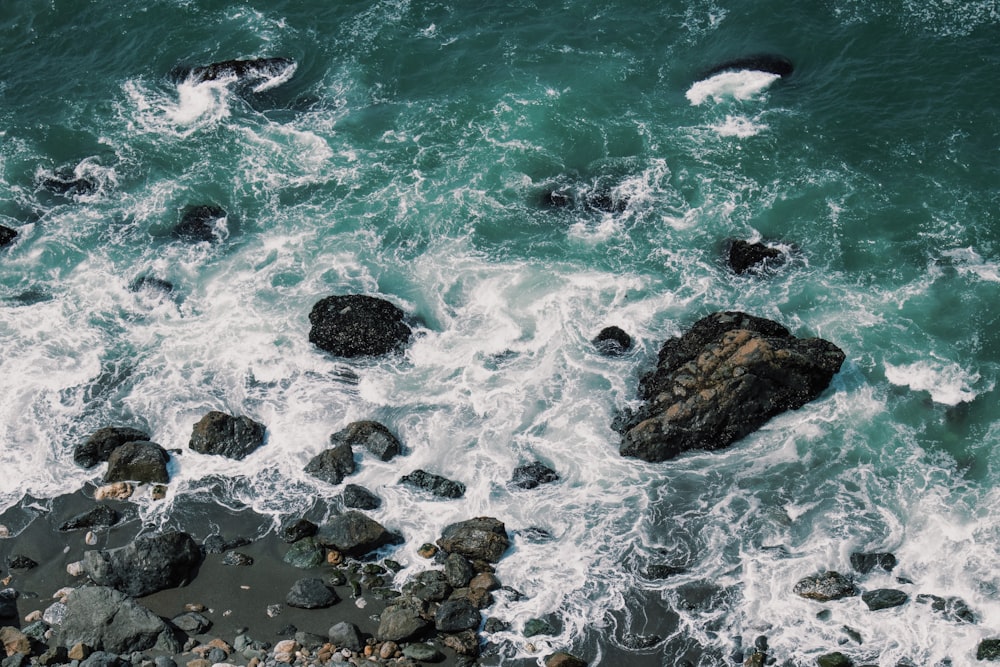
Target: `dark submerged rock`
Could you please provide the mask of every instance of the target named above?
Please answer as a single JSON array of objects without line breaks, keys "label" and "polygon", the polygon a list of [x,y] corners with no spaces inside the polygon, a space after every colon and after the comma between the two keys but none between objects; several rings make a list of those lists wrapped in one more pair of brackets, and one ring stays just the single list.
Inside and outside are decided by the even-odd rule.
[{"label": "dark submerged rock", "polygon": [[956,597],[949,597],[945,598],[929,594],[921,594],[916,597],[916,601],[921,604],[929,604],[932,610],[942,614],[945,619],[950,621],[963,623],[978,623],[979,619],[977,614],[973,611],[963,599]]},{"label": "dark submerged rock", "polygon": [[339,596],[320,579],[316,578],[307,578],[296,581],[286,596],[286,604],[292,607],[304,609],[316,609],[329,607],[339,601]]},{"label": "dark submerged rock", "polygon": [[358,485],[350,484],[346,484],[342,496],[342,500],[345,507],[355,509],[371,510],[378,509],[382,503],[381,498],[365,488]]},{"label": "dark submerged rock", "polygon": [[530,637],[540,635],[550,635],[555,634],[556,630],[550,623],[543,619],[539,618],[532,618],[525,622],[522,634],[526,637]]},{"label": "dark submerged rock", "polygon": [[775,54],[755,54],[726,61],[711,68],[701,78],[707,78],[726,71],[737,71],[746,70],[766,72],[783,77],[790,75],[794,70],[794,64],[786,57]]},{"label": "dark submerged rock", "polygon": [[0,590],[0,619],[17,618],[18,614],[17,603],[18,592],[11,588]]},{"label": "dark submerged rock", "polygon": [[113,451],[127,442],[140,441],[148,441],[151,436],[147,433],[137,429],[126,427],[105,427],[96,431],[84,442],[76,446],[74,450],[74,461],[79,465],[85,468],[90,468],[95,466],[99,463],[107,461]]},{"label": "dark submerged rock", "polygon": [[897,564],[897,560],[894,554],[886,552],[875,552],[869,553],[855,552],[850,555],[850,563],[853,569],[862,574],[867,574],[877,567],[879,567],[887,572],[893,570]]},{"label": "dark submerged rock", "polygon": [[254,562],[253,558],[247,554],[237,551],[228,551],[221,561],[223,565],[231,566],[244,567],[252,566]]},{"label": "dark submerged rock", "polygon": [[400,441],[388,428],[378,422],[366,420],[351,423],[340,431],[331,435],[330,440],[331,447],[343,444],[348,444],[352,446],[362,447],[382,461],[388,461],[400,454],[402,449]]},{"label": "dark submerged rock", "polygon": [[315,304],[309,316],[311,326],[308,340],[321,349],[337,356],[352,358],[362,356],[382,355],[396,350],[409,341],[411,330],[403,321],[404,312],[386,300],[364,295],[336,295],[324,298]]},{"label": "dark submerged rock", "polygon": [[334,548],[348,556],[359,557],[384,546],[400,543],[400,538],[387,530],[384,526],[363,514],[356,511],[349,511],[334,518],[319,528],[316,538],[318,542],[326,546]]},{"label": "dark submerged rock", "polygon": [[230,550],[246,546],[252,543],[250,539],[243,537],[238,537],[231,539],[227,539],[222,535],[218,533],[214,533],[205,537],[202,544],[202,549],[205,553],[212,554],[219,554],[224,553]]},{"label": "dark submerged rock", "polygon": [[793,592],[802,597],[823,602],[855,596],[858,592],[852,581],[835,571],[828,571],[802,579],[794,585]]},{"label": "dark submerged rock", "polygon": [[18,234],[16,230],[2,225],[0,225],[0,248],[13,244]]},{"label": "dark submerged rock", "polygon": [[180,222],[172,229],[172,237],[189,242],[212,242],[218,240],[216,232],[216,225],[218,221],[226,218],[228,214],[224,209],[216,205],[200,205],[188,207],[183,211]]},{"label": "dark submerged rock", "polygon": [[29,570],[37,567],[38,563],[27,556],[23,555],[16,555],[12,554],[7,557],[7,568],[14,570]]},{"label": "dark submerged rock", "polygon": [[38,186],[52,193],[65,197],[84,196],[93,194],[98,191],[99,185],[95,180],[84,175],[78,175],[76,167],[66,165],[55,169],[48,175],[42,176],[38,182]]},{"label": "dark submerged rock", "polygon": [[218,455],[234,459],[241,460],[264,444],[265,426],[245,416],[236,417],[217,411],[211,411],[194,425],[189,446],[192,450],[205,454]]},{"label": "dark submerged rock", "polygon": [[72,646],[82,643],[96,650],[119,654],[124,654],[156,648],[169,653],[179,653],[181,648],[168,625],[152,612],[121,592],[104,586],[77,588],[66,597],[66,615],[55,634],[55,642],[62,646]]},{"label": "dark submerged rock", "polygon": [[779,264],[783,257],[782,253],[779,249],[767,246],[759,242],[752,244],[743,240],[733,240],[728,243],[728,265],[735,273],[741,275],[758,268],[765,268]]},{"label": "dark submerged rock", "polygon": [[981,660],[996,661],[1000,660],[1000,639],[992,638],[981,640],[977,648],[977,660]]},{"label": "dark submerged rock", "polygon": [[457,553],[472,560],[482,560],[488,562],[497,562],[502,556],[509,546],[509,541],[504,524],[493,517],[479,517],[448,525],[437,542],[438,546],[447,553]]},{"label": "dark submerged rock", "polygon": [[908,601],[909,597],[905,592],[892,589],[876,589],[862,594],[862,599],[871,611],[875,611],[900,606],[904,604]]},{"label": "dark submerged rock", "polygon": [[444,498],[461,498],[465,492],[465,485],[441,476],[418,469],[400,478],[399,483],[427,491],[433,495]]},{"label": "dark submerged rock", "polygon": [[182,79],[187,78],[197,82],[222,80],[231,78],[246,84],[258,82],[263,83],[286,75],[289,69],[296,67],[296,63],[291,59],[282,57],[267,57],[242,60],[236,59],[222,61],[203,66],[196,66],[191,68],[181,67],[175,68],[172,74],[175,79]]},{"label": "dark submerged rock", "polygon": [[647,402],[623,424],[621,454],[653,462],[666,460],[693,449],[715,450],[726,447],[757,429],[773,417],[787,410],[799,408],[817,397],[825,390],[845,359],[844,353],[830,342],[816,338],[800,339],[776,322],[737,312],[719,312],[700,319],[685,335],[667,341],[661,348],[656,369],[642,378],[638,394]]},{"label": "dark submerged rock", "polygon": [[817,658],[817,667],[853,667],[853,662],[846,656],[839,652],[828,653]]},{"label": "dark submerged rock", "polygon": [[192,580],[203,558],[201,550],[191,536],[182,532],[170,532],[140,537],[124,547],[105,551],[86,551],[83,558],[84,571],[97,585],[114,588],[134,597],[139,597],[158,591],[184,585]]},{"label": "dark submerged rock", "polygon": [[632,343],[632,339],[625,331],[616,326],[604,327],[591,341],[600,353],[607,356],[619,356],[630,350]]},{"label": "dark submerged rock", "polygon": [[170,481],[167,467],[169,456],[165,449],[158,444],[146,441],[136,441],[125,443],[114,450],[108,459],[108,469],[105,476],[105,483],[110,483],[122,481],[133,481],[143,483],[159,483],[164,484]]},{"label": "dark submerged rock", "polygon": [[174,290],[174,285],[168,281],[154,276],[144,275],[133,279],[129,284],[129,290],[133,292],[139,292],[144,291],[157,292],[165,294],[169,294]]},{"label": "dark submerged rock", "polygon": [[333,485],[340,484],[346,476],[352,474],[355,470],[354,452],[350,444],[344,443],[332,448],[325,450],[309,461],[304,470],[314,477]]},{"label": "dark submerged rock", "polygon": [[520,489],[532,489],[542,484],[554,482],[559,480],[559,475],[552,469],[540,462],[536,461],[529,464],[523,465],[514,469],[510,486]]}]

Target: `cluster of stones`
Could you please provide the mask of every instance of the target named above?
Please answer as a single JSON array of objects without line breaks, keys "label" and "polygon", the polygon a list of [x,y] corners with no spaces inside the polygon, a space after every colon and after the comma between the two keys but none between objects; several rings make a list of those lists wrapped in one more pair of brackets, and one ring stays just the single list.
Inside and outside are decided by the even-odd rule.
[{"label": "cluster of stones", "polygon": [[[868,610],[875,612],[902,606],[910,602],[910,595],[903,590],[892,588],[878,588],[861,591],[853,578],[834,571],[825,571],[801,579],[795,585],[792,592],[804,598],[820,602],[830,602],[860,596]],[[979,617],[962,599],[954,596],[944,597],[925,593],[916,595],[916,603],[927,605],[946,620],[957,623],[978,623]],[[894,554],[887,552],[853,552],[850,557],[850,563],[853,570],[860,575],[867,575],[874,571],[891,572],[898,564]],[[847,656],[838,651],[819,656],[816,663],[823,667],[852,667],[855,663]],[[978,660],[1000,660],[1000,640],[988,639],[980,643]],[[863,638],[858,630],[845,625],[842,629],[847,639],[858,644],[862,644]],[[912,580],[897,576],[896,581],[903,585],[913,585]],[[822,620],[830,617],[830,610],[823,610],[816,615]],[[991,658],[991,645],[997,648],[995,655]]]}]

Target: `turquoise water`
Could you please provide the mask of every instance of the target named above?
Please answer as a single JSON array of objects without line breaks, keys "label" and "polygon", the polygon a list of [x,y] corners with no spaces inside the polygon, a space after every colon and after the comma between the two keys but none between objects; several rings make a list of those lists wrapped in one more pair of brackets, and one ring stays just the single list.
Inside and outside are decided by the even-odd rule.
[{"label": "turquoise water", "polygon": [[[363,459],[354,479],[386,500],[375,517],[406,535],[401,579],[425,566],[414,550],[448,522],[486,513],[501,518],[515,534],[515,551],[500,564],[500,577],[529,598],[500,601],[490,612],[513,625],[495,637],[501,662],[534,659],[564,647],[600,664],[717,664],[763,633],[780,663],[805,664],[836,648],[863,663],[969,664],[979,639],[999,635],[1000,463],[997,423],[1000,151],[1000,12],[994,2],[657,3],[522,2],[472,7],[443,3],[13,2],[0,5],[0,223],[20,233],[0,258],[0,509],[14,506],[26,492],[45,499],[102,476],[73,466],[73,444],[107,423],[145,427],[168,449],[185,448],[192,424],[210,408],[248,415],[268,424],[268,445],[243,462],[215,462],[188,451],[175,458],[167,502],[136,501],[146,519],[168,521],[173,501],[228,479],[223,500],[281,518],[338,492],[301,472],[332,433],[354,419],[378,418],[400,435],[408,455],[389,464]],[[635,386],[663,341],[717,309],[738,309],[780,321],[799,335],[819,335],[844,348],[848,360],[826,395],[726,450],[654,465],[620,458],[611,420],[635,401]],[[419,335],[400,357],[358,362],[328,358],[307,344],[309,308],[323,295],[354,292],[383,295],[407,311]],[[822,606],[790,595],[795,581],[824,568],[847,572],[853,550],[892,550],[901,561],[896,573],[858,580],[861,587],[960,596],[981,616],[978,625],[955,625],[918,603],[874,614],[856,600],[830,605],[831,619],[816,618]],[[167,75],[177,66],[273,55],[296,61],[293,78],[256,94],[222,82],[175,81]],[[793,60],[793,75],[770,83],[739,74],[740,91],[702,78],[718,62],[764,51]],[[765,276],[734,276],[721,259],[729,238],[767,241],[787,249],[790,260]],[[186,206],[212,203],[229,212],[215,243],[184,243],[170,236]],[[431,501],[395,485],[399,476],[419,466],[466,483],[463,501]],[[506,489],[513,468],[536,458],[554,467],[562,481],[530,492]],[[598,355],[588,341],[608,323],[623,327],[637,341],[633,352],[615,360]],[[59,169],[87,179],[94,190],[61,196],[39,185]],[[528,642],[518,633],[526,620],[551,613],[557,634]],[[128,288],[143,275],[172,282],[173,293]],[[553,188],[573,195],[578,204],[555,209],[540,201]],[[667,579],[646,577],[654,563],[685,568]],[[606,212],[578,203],[600,194],[618,204]],[[842,631],[846,624],[863,634],[860,646]]]}]

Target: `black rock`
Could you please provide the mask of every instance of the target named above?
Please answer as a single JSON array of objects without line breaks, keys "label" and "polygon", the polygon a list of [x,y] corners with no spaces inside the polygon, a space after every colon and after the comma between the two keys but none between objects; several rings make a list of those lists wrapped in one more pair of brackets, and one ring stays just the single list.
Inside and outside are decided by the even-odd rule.
[{"label": "black rock", "polygon": [[291,547],[283,558],[284,562],[300,569],[309,569],[321,566],[325,561],[325,549],[317,542],[315,538],[310,536],[301,539],[293,543]]},{"label": "black rock", "polygon": [[400,543],[400,538],[387,530],[384,526],[363,514],[356,511],[350,511],[334,518],[325,524],[319,527],[316,538],[319,543],[338,550],[348,556],[359,557],[384,546]]},{"label": "black rock", "polygon": [[509,541],[504,524],[500,521],[491,517],[479,517],[468,520],[451,524],[444,529],[442,535],[437,541],[437,545],[447,553],[458,553],[472,560],[483,560],[489,562],[497,562],[502,556],[509,546]]},{"label": "black rock", "polygon": [[304,538],[314,536],[317,531],[317,525],[306,519],[300,518],[285,526],[280,530],[279,535],[280,539],[287,543],[292,543]]},{"label": "black rock", "polygon": [[0,590],[0,619],[17,618],[18,614],[17,605],[17,599],[18,595],[16,590],[11,588]]},{"label": "black rock", "polygon": [[981,641],[977,648],[977,660],[983,660],[996,661],[1000,660],[1000,639],[990,638]]},{"label": "black rock", "polygon": [[352,423],[340,431],[331,435],[330,440],[331,447],[346,443],[352,446],[362,447],[382,461],[388,461],[401,453],[402,448],[399,440],[389,429],[380,423],[368,420],[364,420]]},{"label": "black rock", "polygon": [[314,477],[333,485],[340,484],[345,476],[352,474],[355,470],[355,464],[353,450],[350,444],[344,443],[323,451],[309,461],[304,470]]},{"label": "black rock", "polygon": [[7,565],[9,569],[18,570],[29,570],[37,567],[38,563],[26,556],[22,555],[12,555],[7,556]]},{"label": "black rock", "polygon": [[618,356],[628,351],[632,344],[632,339],[626,332],[616,326],[610,326],[601,330],[591,342],[595,345],[599,352],[607,356]]},{"label": "black rock", "polygon": [[452,587],[443,572],[435,570],[429,570],[415,574],[403,587],[401,592],[405,595],[410,595],[429,602],[439,602],[444,600],[452,593]]},{"label": "black rock", "polygon": [[113,451],[125,443],[135,441],[148,441],[151,436],[147,433],[137,429],[126,427],[105,427],[96,431],[83,443],[74,448],[74,461],[79,465],[85,468],[91,468],[99,463],[107,461]]},{"label": "black rock", "polygon": [[795,584],[793,589],[794,593],[808,599],[820,601],[830,601],[855,596],[858,592],[852,581],[835,571],[830,571],[804,578]]},{"label": "black rock", "polygon": [[236,551],[228,551],[222,560],[222,565],[245,567],[253,565],[254,561],[252,557],[244,553]]},{"label": "black rock", "polygon": [[376,495],[363,487],[352,484],[346,484],[342,496],[344,506],[348,508],[368,510],[374,510],[379,508],[382,503],[381,499]]},{"label": "black rock", "polygon": [[293,71],[296,65],[293,60],[282,57],[267,57],[242,60],[235,59],[222,61],[203,66],[175,68],[171,74],[175,80],[188,79],[198,82],[223,80],[232,79],[242,84],[248,85],[253,83],[264,84],[269,81],[280,79],[290,75],[289,69]]},{"label": "black rock", "polygon": [[297,631],[294,636],[296,642],[309,651],[314,651],[327,642],[327,637],[313,633],[304,631]]},{"label": "black rock", "polygon": [[364,639],[360,630],[357,626],[349,622],[343,621],[336,624],[329,629],[328,634],[329,642],[339,647],[344,647],[356,652],[361,651],[364,645]]},{"label": "black rock", "polygon": [[468,586],[469,582],[475,575],[475,571],[472,565],[467,558],[459,553],[449,553],[444,562],[444,574],[449,584],[455,588],[463,588]]},{"label": "black rock", "polygon": [[510,629],[510,624],[496,617],[488,617],[485,621],[483,631],[489,633],[503,632]]},{"label": "black rock", "polygon": [[66,598],[66,614],[54,637],[55,644],[62,646],[72,646],[83,643],[98,651],[122,654],[155,649],[168,653],[179,653],[181,648],[168,625],[152,612],[128,597],[122,592],[103,586],[76,588]]},{"label": "black rock", "polygon": [[649,579],[665,579],[686,572],[686,568],[669,564],[661,563],[653,563],[648,566],[642,575]]},{"label": "black rock", "polygon": [[726,61],[715,66],[708,70],[701,78],[707,78],[726,71],[739,71],[743,70],[758,71],[774,74],[783,77],[790,75],[794,69],[793,63],[786,57],[774,54],[756,54]]},{"label": "black rock", "polygon": [[834,652],[818,657],[816,663],[818,667],[853,667],[853,662],[846,656],[839,652]]},{"label": "black rock", "polygon": [[517,467],[514,471],[510,486],[521,489],[532,489],[542,484],[553,482],[559,480],[559,475],[552,469],[540,462],[537,461]]},{"label": "black rock", "polygon": [[457,598],[442,602],[435,613],[435,627],[440,632],[459,632],[463,630],[478,628],[481,620],[480,610],[468,598]]},{"label": "black rock", "polygon": [[48,191],[64,197],[83,196],[94,194],[98,189],[98,184],[93,178],[83,175],[77,175],[77,168],[69,166],[62,166],[57,168],[49,175],[42,176],[38,181],[38,185]]},{"label": "black rock", "polygon": [[183,241],[194,242],[213,242],[219,238],[216,234],[216,225],[218,221],[227,217],[227,212],[219,206],[213,205],[201,205],[185,208],[180,221],[172,230],[172,236]]},{"label": "black rock", "polygon": [[171,621],[177,628],[189,634],[202,634],[212,627],[212,621],[202,614],[195,612],[187,612],[178,616],[174,617]]},{"label": "black rock", "polygon": [[403,596],[394,600],[385,608],[380,616],[379,624],[376,634],[376,639],[383,641],[402,641],[418,635],[432,624],[424,616],[427,610],[427,603],[411,596]]},{"label": "black rock", "polygon": [[438,475],[418,469],[400,478],[399,483],[427,491],[436,496],[444,498],[461,498],[465,492],[465,485]]},{"label": "black rock", "polygon": [[916,597],[917,602],[923,604],[930,604],[932,610],[942,614],[946,620],[957,622],[971,623],[973,624],[978,623],[979,619],[977,614],[971,609],[965,601],[957,597],[949,597],[945,598],[934,595],[926,594],[921,594]]},{"label": "black rock", "polygon": [[202,560],[202,553],[196,542],[185,532],[168,532],[163,534],[142,536],[121,548],[104,551],[88,551],[84,553],[83,561],[85,573],[100,586],[112,587],[134,597],[140,597],[157,591],[184,585],[192,580]]},{"label": "black rock", "polygon": [[208,554],[219,554],[251,544],[253,540],[243,537],[239,537],[229,540],[217,533],[208,536],[203,540],[202,547],[203,551]]},{"label": "black rock", "polygon": [[877,567],[879,567],[887,572],[893,570],[897,564],[897,560],[894,554],[886,552],[877,552],[867,553],[855,552],[850,555],[850,561],[852,568],[862,574],[867,574]]},{"label": "black rock", "polygon": [[245,416],[236,417],[217,411],[207,413],[193,428],[192,435],[189,445],[191,449],[200,453],[223,456],[234,459],[241,460],[264,444],[265,426]]},{"label": "black rock", "polygon": [[777,265],[783,257],[782,253],[779,249],[767,246],[758,242],[752,244],[743,240],[731,240],[728,245],[728,265],[737,274],[743,274],[760,267],[764,268]]},{"label": "black rock", "polygon": [[155,483],[164,484],[170,481],[167,467],[169,460],[169,455],[163,447],[156,443],[145,441],[134,441],[125,443],[115,449],[108,458],[108,469],[105,476],[105,483],[110,483],[122,481],[133,481],[143,483]]},{"label": "black rock", "polygon": [[639,396],[647,402],[623,424],[621,454],[653,462],[666,460],[693,449],[715,450],[726,447],[757,429],[773,417],[787,410],[799,408],[820,395],[825,390],[845,359],[844,353],[833,344],[818,338],[798,339],[778,323],[737,312],[721,312],[702,318],[682,337],[669,340],[661,347],[656,370],[641,378]]},{"label": "black rock", "polygon": [[904,604],[908,601],[909,597],[905,592],[892,589],[879,589],[868,591],[862,594],[862,599],[871,611],[875,611],[900,606]]},{"label": "black rock", "polygon": [[321,349],[335,355],[345,357],[355,357],[387,354],[403,346],[411,337],[411,329],[403,322],[404,313],[394,305],[382,299],[363,295],[337,295],[324,298],[315,304],[309,316],[311,327],[308,340]]},{"label": "black rock", "polygon": [[129,283],[129,290],[133,292],[147,291],[160,292],[167,295],[173,291],[174,286],[171,282],[152,276],[140,276]]},{"label": "black rock", "polygon": [[296,581],[286,596],[286,604],[291,607],[306,609],[316,609],[329,607],[339,601],[339,597],[335,591],[327,586],[322,579],[314,578],[307,578]]},{"label": "black rock", "polygon": [[0,248],[4,247],[13,243],[17,236],[17,231],[11,228],[1,225],[0,226]]}]

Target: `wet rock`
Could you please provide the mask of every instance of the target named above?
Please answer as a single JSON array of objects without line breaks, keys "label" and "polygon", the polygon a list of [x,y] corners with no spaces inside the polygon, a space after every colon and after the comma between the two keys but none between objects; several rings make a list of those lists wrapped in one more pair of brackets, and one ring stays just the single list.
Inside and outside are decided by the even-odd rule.
[{"label": "wet rock", "polygon": [[212,621],[202,614],[197,612],[187,612],[178,616],[174,617],[171,621],[177,628],[189,634],[202,634],[212,627]]},{"label": "wet rock", "polygon": [[893,570],[897,564],[897,560],[894,554],[886,552],[875,552],[869,553],[855,552],[850,555],[850,563],[853,569],[862,574],[867,574],[877,567],[887,572]]},{"label": "wet rock", "polygon": [[96,650],[119,654],[156,649],[169,653],[179,653],[181,648],[169,627],[155,614],[121,592],[104,586],[78,588],[68,595],[66,603],[66,615],[54,638],[56,644],[62,646],[72,646],[78,643],[84,643]]},{"label": "wet rock", "polygon": [[72,517],[59,526],[58,530],[64,532],[80,530],[89,530],[105,528],[115,525],[121,520],[121,516],[119,512],[108,505],[98,504],[90,510]]},{"label": "wet rock", "polygon": [[467,586],[476,573],[472,565],[467,558],[458,553],[450,553],[445,560],[444,565],[444,574],[449,584],[454,588],[462,588]]},{"label": "wet rock", "polygon": [[489,633],[503,632],[510,629],[510,624],[496,617],[488,617],[485,621],[483,631]]},{"label": "wet rock", "polygon": [[610,326],[601,330],[591,341],[600,353],[606,356],[619,356],[630,350],[632,343],[632,339],[625,331],[616,326]]},{"label": "wet rock", "polygon": [[296,65],[293,60],[282,57],[268,57],[242,60],[235,59],[222,61],[203,66],[187,67],[179,67],[174,69],[171,74],[175,80],[189,79],[196,82],[228,80],[234,80],[247,85],[255,83],[260,84],[277,79],[282,80],[291,75]]},{"label": "wet rock", "polygon": [[0,225],[0,248],[13,244],[18,234],[16,230],[2,225]]},{"label": "wet rock", "polygon": [[329,607],[339,601],[339,597],[335,591],[327,586],[320,578],[307,578],[296,581],[286,596],[286,604],[291,607],[306,609],[316,609]]},{"label": "wet rock", "polygon": [[543,619],[537,618],[532,618],[525,622],[524,628],[522,633],[524,637],[528,638],[539,635],[552,635],[556,633],[555,628],[549,623]]},{"label": "wet rock", "polygon": [[622,424],[621,454],[653,462],[666,460],[693,449],[714,450],[726,447],[757,429],[773,417],[787,410],[799,408],[820,395],[840,368],[846,355],[834,345],[819,338],[797,339],[778,323],[737,312],[720,312],[701,319],[682,337],[669,340],[661,347],[656,370],[641,378],[639,393],[646,403]]},{"label": "wet rock", "polygon": [[218,240],[217,229],[218,222],[227,218],[227,211],[216,205],[199,205],[186,208],[182,214],[181,221],[172,229],[172,236],[183,241],[192,242],[212,242]]},{"label": "wet rock", "polygon": [[767,246],[762,243],[752,243],[742,240],[733,240],[728,243],[727,256],[729,267],[737,274],[744,274],[751,271],[778,265],[784,257],[779,249]]},{"label": "wet rock", "polygon": [[236,551],[231,551],[226,553],[226,554],[222,560],[222,565],[243,567],[252,566],[254,562],[253,558],[247,554]]},{"label": "wet rock", "polygon": [[78,175],[77,168],[67,165],[55,169],[51,174],[42,176],[38,181],[38,186],[55,194],[65,197],[70,197],[91,195],[98,191],[98,182],[92,178],[84,175]]},{"label": "wet rock", "polygon": [[333,548],[348,556],[359,557],[384,546],[400,543],[400,538],[387,530],[384,526],[363,514],[356,511],[350,511],[334,518],[319,528],[317,535],[317,541],[325,546]]},{"label": "wet rock", "polygon": [[446,527],[437,542],[438,546],[449,554],[457,553],[473,560],[480,559],[487,562],[497,562],[509,546],[509,541],[504,524],[500,521],[491,517],[479,517],[452,524]]},{"label": "wet rock", "polygon": [[343,429],[331,435],[330,440],[331,447],[343,444],[364,448],[380,460],[388,461],[401,453],[402,447],[398,438],[385,426],[381,423],[369,420],[362,420],[350,424]]},{"label": "wet rock", "polygon": [[346,476],[352,474],[355,470],[354,452],[350,444],[344,443],[329,449],[325,450],[310,460],[305,468],[305,472],[321,480],[333,485],[340,484]]},{"label": "wet rock", "polygon": [[352,484],[346,484],[342,496],[343,505],[347,508],[369,510],[378,509],[382,503],[381,499],[376,495],[363,487]]},{"label": "wet rock", "polygon": [[318,528],[316,524],[304,518],[300,518],[282,527],[279,533],[279,538],[286,543],[293,543],[304,538],[314,536]]},{"label": "wet rock", "polygon": [[140,292],[145,291],[164,294],[169,294],[174,290],[174,285],[168,281],[154,276],[144,275],[136,278],[130,282],[128,287],[131,292]]},{"label": "wet rock", "polygon": [[194,425],[189,446],[192,450],[205,454],[224,456],[233,459],[241,460],[264,444],[265,426],[245,416],[236,417],[217,411],[211,411]]},{"label": "wet rock", "polygon": [[325,549],[312,537],[308,537],[295,542],[283,558],[284,562],[297,568],[304,569],[308,569],[321,566],[325,561]]},{"label": "wet rock", "polygon": [[467,587],[473,590],[495,591],[500,589],[502,585],[499,579],[492,572],[481,572],[471,579]]},{"label": "wet rock", "polygon": [[839,652],[834,652],[818,657],[816,663],[818,667],[853,667],[853,662],[846,656]]},{"label": "wet rock", "polygon": [[559,480],[559,475],[551,468],[540,462],[536,461],[529,464],[523,465],[515,468],[510,485],[512,487],[526,490],[535,488],[539,485],[554,482]]},{"label": "wet rock", "polygon": [[128,442],[141,441],[147,441],[151,438],[148,433],[137,429],[126,427],[104,427],[96,431],[83,442],[74,448],[74,461],[79,465],[85,468],[91,468],[102,462],[106,462],[114,450]]},{"label": "wet rock", "polygon": [[904,604],[908,601],[909,597],[905,592],[892,589],[879,589],[868,591],[862,594],[862,599],[871,611],[875,611],[900,606]]},{"label": "wet rock", "polygon": [[557,652],[546,657],[544,663],[545,667],[587,667],[587,662],[571,654],[563,652]]},{"label": "wet rock", "polygon": [[829,571],[812,576],[804,578],[795,584],[793,592],[802,597],[823,602],[840,599],[857,595],[857,590],[852,581],[835,571]]},{"label": "wet rock", "polygon": [[391,603],[384,609],[380,617],[376,638],[381,641],[392,641],[399,642],[415,636],[427,629],[432,624],[422,616],[426,611],[426,603],[411,596],[402,596]]},{"label": "wet rock", "polygon": [[1000,661],[1000,639],[992,638],[981,640],[977,648],[977,660]]},{"label": "wet rock", "polygon": [[30,639],[22,632],[18,629],[11,626],[0,627],[0,640],[8,657],[17,653],[28,655],[32,654],[32,648]]},{"label": "wet rock", "polygon": [[252,543],[250,539],[243,537],[238,537],[231,539],[227,539],[220,534],[215,533],[206,537],[203,541],[202,548],[206,554],[219,554],[248,545]]},{"label": "wet rock", "polygon": [[405,657],[419,662],[439,662],[444,660],[445,656],[435,647],[431,644],[427,643],[412,643],[404,647],[402,652]]},{"label": "wet rock", "polygon": [[96,489],[94,493],[94,499],[98,501],[109,500],[125,500],[131,497],[134,491],[134,487],[130,484],[126,482],[117,482],[112,484],[102,486]]},{"label": "wet rock", "polygon": [[169,456],[165,449],[158,444],[146,441],[132,441],[123,444],[115,449],[108,458],[108,469],[105,476],[105,483],[129,481],[141,483],[166,483],[170,480],[167,468]]},{"label": "wet rock", "polygon": [[429,602],[437,602],[445,600],[452,593],[452,587],[443,572],[434,570],[416,573],[402,588],[403,594],[413,596]]},{"label": "wet rock", "polygon": [[663,563],[654,563],[647,566],[643,574],[643,576],[649,579],[666,579],[683,573],[688,570],[684,567]]},{"label": "wet rock", "polygon": [[477,629],[481,621],[481,615],[479,610],[468,598],[449,599],[440,604],[435,614],[435,628],[441,632],[458,632],[469,629]]},{"label": "wet rock", "polygon": [[324,298],[315,304],[309,316],[311,327],[308,340],[321,349],[337,356],[352,358],[362,356],[382,355],[395,351],[409,341],[411,330],[403,321],[405,313],[394,305],[382,299],[363,295],[337,295]]},{"label": "wet rock", "polygon": [[953,622],[978,623],[979,619],[977,614],[969,607],[965,601],[957,597],[949,597],[945,598],[934,595],[926,594],[921,594],[916,597],[916,601],[921,604],[929,604],[932,610],[942,614],[945,619]]},{"label": "wet rock", "polygon": [[400,478],[399,483],[414,487],[428,492],[436,496],[444,498],[461,498],[465,492],[465,485],[460,482],[450,480],[442,476],[426,472],[420,468]]},{"label": "wet rock", "polygon": [[356,652],[361,651],[364,645],[364,639],[360,630],[357,626],[349,622],[343,621],[334,625],[329,629],[328,634],[329,641],[335,646],[349,649]]},{"label": "wet rock", "polygon": [[157,591],[184,585],[193,579],[202,559],[202,553],[197,544],[186,532],[168,532],[163,534],[142,536],[123,547],[111,550],[85,552],[83,560],[85,572],[97,585],[112,587],[134,597],[140,597]]},{"label": "wet rock", "polygon": [[7,557],[7,565],[10,570],[29,570],[37,567],[38,563],[24,555],[18,555],[12,554]]},{"label": "wet rock", "polygon": [[663,641],[663,638],[657,635],[644,635],[632,633],[625,633],[622,637],[622,645],[627,648],[633,650],[645,650],[653,647]]},{"label": "wet rock", "polygon": [[729,60],[714,66],[704,74],[702,78],[707,78],[726,71],[740,71],[745,70],[765,72],[784,77],[790,75],[794,69],[793,63],[784,56],[764,53],[751,55]]}]

